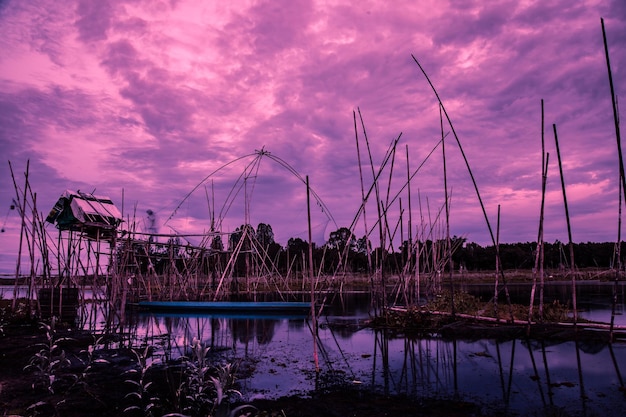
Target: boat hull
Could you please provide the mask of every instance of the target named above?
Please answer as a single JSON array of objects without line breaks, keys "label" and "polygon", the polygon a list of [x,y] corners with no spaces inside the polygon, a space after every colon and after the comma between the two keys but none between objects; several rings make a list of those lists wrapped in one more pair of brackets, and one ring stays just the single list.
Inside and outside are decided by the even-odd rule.
[{"label": "boat hull", "polygon": [[134,305],[139,309],[144,311],[167,312],[178,312],[187,313],[191,312],[243,314],[248,313],[279,314],[306,314],[310,312],[311,304],[306,302],[259,302],[199,301],[141,301]]}]

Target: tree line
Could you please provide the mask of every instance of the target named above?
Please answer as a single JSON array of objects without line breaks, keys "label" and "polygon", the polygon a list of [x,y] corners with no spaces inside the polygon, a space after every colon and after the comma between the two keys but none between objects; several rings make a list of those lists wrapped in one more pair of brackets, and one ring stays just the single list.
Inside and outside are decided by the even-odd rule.
[{"label": "tree line", "polygon": [[[450,238],[451,255],[452,262],[448,262],[447,239],[411,242],[405,241],[397,248],[389,249],[373,248],[371,241],[364,236],[357,238],[347,227],[341,227],[330,233],[328,240],[322,245],[313,244],[313,258],[316,270],[320,270],[325,273],[334,273],[339,267],[350,273],[364,273],[371,269],[383,266],[386,273],[396,274],[407,270],[406,266],[408,262],[413,271],[417,264],[421,271],[437,270],[449,270],[450,264],[454,270],[463,269],[469,271],[491,271],[495,269],[496,259],[496,246],[482,246],[463,237],[454,236]],[[259,246],[282,272],[292,269],[303,270],[306,265],[309,243],[300,238],[290,238],[284,247],[274,241],[274,234],[270,225],[260,223],[255,231],[251,225],[243,225],[230,235],[229,246],[230,250],[236,247],[246,230],[250,242],[255,238]],[[616,246],[614,242],[573,243],[575,267],[580,268],[613,268],[615,263]],[[537,242],[499,244],[500,261],[502,269],[531,270],[535,267],[537,252]],[[568,243],[557,241],[543,243],[544,268],[559,269],[569,268],[570,264]],[[623,242],[620,253],[626,253]],[[253,246],[248,244],[243,246],[249,249]]]},{"label": "tree line", "polygon": [[[308,274],[308,260],[309,242],[297,237],[289,238],[285,247],[276,242],[271,224],[259,223],[256,229],[251,225],[242,225],[224,239],[220,234],[214,235],[205,247],[194,248],[180,238],[171,238],[166,242],[134,245],[132,261],[122,262],[122,254],[128,257],[128,247],[118,247],[118,260],[133,269],[138,267],[142,273],[153,271],[158,274],[166,273],[173,268],[179,271],[189,270],[193,263],[193,269],[204,273],[216,275],[228,268],[232,268],[233,276],[249,276],[269,274],[300,276]],[[417,267],[420,272],[443,272],[448,270],[475,272],[496,270],[496,248],[492,246],[482,246],[463,237],[454,236],[450,238],[450,251],[447,239],[409,242],[405,241],[397,248],[374,248],[370,240],[363,236],[358,238],[347,227],[341,227],[329,234],[328,240],[322,245],[313,244],[312,252],[315,273],[332,274],[338,272],[364,274],[381,270],[388,274],[414,273]],[[615,243],[610,242],[596,243],[589,242],[573,244],[576,268],[613,268],[615,261]],[[499,244],[500,265],[504,270],[531,270],[536,266],[537,242]],[[544,242],[544,267],[548,269],[564,269],[570,266],[568,245],[557,240],[553,242]],[[626,247],[622,246],[620,253],[625,253]]]}]

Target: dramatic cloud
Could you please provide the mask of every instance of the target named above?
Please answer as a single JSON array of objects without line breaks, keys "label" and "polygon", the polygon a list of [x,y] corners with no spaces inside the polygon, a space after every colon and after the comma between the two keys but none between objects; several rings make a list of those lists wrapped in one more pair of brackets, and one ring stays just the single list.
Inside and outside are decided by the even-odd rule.
[{"label": "dramatic cloud", "polygon": [[[338,227],[352,225],[361,203],[361,174],[366,193],[393,142],[400,138],[379,179],[380,195],[371,194],[365,210],[373,225],[377,199],[393,202],[388,211],[389,226],[408,221],[409,194],[406,185],[409,170],[414,234],[425,231],[423,225],[443,222],[444,184],[442,129],[437,99],[414,59],[423,66],[442,99],[460,143],[446,119],[443,124],[451,232],[483,245],[492,243],[470,172],[473,176],[494,232],[500,205],[500,242],[536,241],[541,197],[541,100],[544,104],[544,137],[549,159],[546,199],[545,240],[568,241],[553,125],[557,129],[574,241],[614,241],[617,236],[619,200],[618,158],[601,26],[604,17],[617,95],[624,92],[626,9],[623,1],[429,1],[384,2],[308,1],[97,1],[10,0],[0,3],[0,148],[4,161],[10,161],[21,188],[28,160],[30,182],[40,211],[47,212],[66,188],[110,196],[128,219],[142,226],[147,208],[155,211],[161,232],[200,233],[209,229],[212,214],[226,232],[246,222],[271,224],[281,245],[290,237],[307,237],[305,176],[322,201],[312,208],[318,242]],[[0,237],[0,271],[13,268],[20,226],[16,211],[9,210],[15,191],[7,163],[0,180],[4,232]],[[365,233],[361,216],[354,231],[359,237]]]}]

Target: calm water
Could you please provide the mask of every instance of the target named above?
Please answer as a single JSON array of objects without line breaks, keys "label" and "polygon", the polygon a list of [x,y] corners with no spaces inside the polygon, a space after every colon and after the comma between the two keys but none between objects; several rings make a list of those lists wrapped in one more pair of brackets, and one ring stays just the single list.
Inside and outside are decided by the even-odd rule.
[{"label": "calm water", "polygon": [[[389,337],[386,333],[358,327],[359,321],[368,318],[369,298],[365,295],[352,294],[335,301],[321,320],[317,348],[320,373],[316,378],[314,356],[314,343],[308,320],[301,318],[242,318],[207,316],[170,316],[150,314],[135,317],[135,340],[147,340],[160,345],[160,351],[167,358],[185,354],[194,336],[201,339],[220,360],[237,362],[242,375],[240,381],[245,399],[296,394],[306,395],[329,381],[342,381],[364,387],[374,387],[382,392],[407,394],[416,397],[458,398],[483,404],[486,411],[532,415],[546,415],[546,410],[557,409],[565,415],[598,416],[622,416],[626,399],[620,390],[626,371],[626,343],[619,343],[609,346],[598,343],[578,344],[574,342],[551,344],[518,340],[503,342],[488,339],[475,341]],[[611,286],[595,284],[587,286],[581,293],[578,302],[582,316],[604,321],[610,319]],[[546,294],[546,300],[570,295],[565,287]],[[617,311],[624,312],[623,285]],[[525,289],[521,287],[511,291],[513,296],[521,296]],[[480,294],[486,288],[476,287],[467,290]],[[623,315],[618,315],[615,323],[626,324]]]},{"label": "calm water", "polygon": [[[272,398],[290,394],[306,395],[332,381],[340,381],[393,394],[401,393],[420,398],[433,397],[462,399],[484,405],[485,411],[522,415],[546,415],[548,410],[556,410],[563,415],[598,416],[622,416],[626,405],[626,397],[620,390],[626,376],[626,342],[612,344],[567,342],[550,344],[523,340],[500,342],[493,340],[453,340],[392,337],[384,332],[363,328],[357,324],[368,318],[369,298],[367,294],[350,294],[334,300],[319,321],[319,335],[315,343],[308,320],[300,317],[275,317],[271,318],[142,314],[131,316],[123,331],[133,345],[151,344],[156,347],[156,358],[164,360],[189,354],[189,347],[194,337],[210,348],[214,361],[237,362],[241,375],[239,381],[245,401],[260,397]],[[611,316],[612,284],[581,283],[576,290],[581,317],[608,323]],[[556,299],[565,304],[572,297],[569,284],[553,285],[546,289],[546,303]],[[624,284],[619,287],[616,324],[626,326]],[[511,285],[511,300],[527,303],[529,285]],[[475,285],[464,289],[485,299],[491,298],[492,286]],[[101,324],[102,318],[97,314],[84,321],[92,328]],[[315,372],[314,343],[316,347],[320,372]]]}]

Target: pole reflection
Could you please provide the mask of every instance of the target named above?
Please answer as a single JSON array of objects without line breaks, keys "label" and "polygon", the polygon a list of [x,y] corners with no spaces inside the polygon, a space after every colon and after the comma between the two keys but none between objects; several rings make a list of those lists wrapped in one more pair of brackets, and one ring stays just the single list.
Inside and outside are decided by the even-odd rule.
[{"label": "pole reflection", "polygon": [[[618,364],[626,362],[626,345],[576,341],[556,343],[526,340],[481,340],[475,341],[434,338],[403,338],[395,339],[383,331],[374,331],[371,385],[382,387],[385,393],[410,395],[417,398],[481,398],[489,408],[505,414],[533,414],[542,415],[556,411],[570,415],[616,415],[623,403],[624,387]],[[528,355],[517,355],[517,347],[521,343]],[[541,358],[541,371],[536,358],[539,354]]]},{"label": "pole reflection", "polygon": [[103,329],[108,322],[106,307],[96,312],[89,306],[89,316],[84,322],[86,327],[92,326],[117,337],[107,339],[108,346],[136,348],[148,345],[154,346],[154,359],[169,361],[189,354],[192,341],[196,338],[209,347],[214,361],[231,361],[240,365],[239,381],[247,399],[259,396],[272,397],[312,392],[334,382],[356,385],[391,395],[402,394],[418,399],[444,398],[479,401],[489,410],[505,414],[536,415],[558,412],[564,415],[620,415],[626,391],[621,373],[626,362],[626,343],[609,344],[588,338],[564,342],[525,339],[505,340],[488,339],[468,340],[398,335],[388,330],[376,330],[361,326],[360,320],[345,316],[325,317],[317,332],[317,344],[320,355],[320,373],[316,375],[311,344],[311,323],[305,319],[284,317],[266,318],[138,314],[129,316],[125,323]]}]

